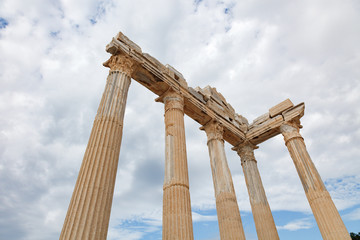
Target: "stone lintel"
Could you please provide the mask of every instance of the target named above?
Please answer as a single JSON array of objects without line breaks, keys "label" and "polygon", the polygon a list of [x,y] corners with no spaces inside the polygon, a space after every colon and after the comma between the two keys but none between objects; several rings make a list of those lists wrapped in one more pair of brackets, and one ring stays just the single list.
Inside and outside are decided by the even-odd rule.
[{"label": "stone lintel", "polygon": [[255,126],[260,124],[270,119],[269,113],[266,113],[254,119],[252,125],[250,126]]},{"label": "stone lintel", "polygon": [[275,117],[275,116],[280,114],[284,111],[288,109],[293,107],[294,106],[290,99],[287,99],[282,102],[276,105],[269,109],[269,116],[271,117]]},{"label": "stone lintel", "polygon": [[[246,134],[246,139],[247,139],[254,144],[257,145],[265,141],[270,138],[280,134],[280,128],[284,123],[289,122],[295,121],[296,122],[300,122],[300,118],[304,115],[305,103],[301,103],[297,105],[287,109],[273,117],[270,117],[270,113],[266,113],[255,119],[253,123],[249,125],[249,129]],[[286,103],[289,105],[291,103]],[[287,100],[283,101],[287,102]]]},{"label": "stone lintel", "polygon": [[[247,130],[247,125],[241,124],[235,120],[236,115],[230,104],[226,103],[222,95],[216,92],[215,96],[212,97],[211,104],[207,105],[205,98],[201,99],[200,96],[189,89],[185,80],[181,73],[169,65],[166,67],[153,57],[146,53],[142,53],[140,47],[138,46],[121,33],[119,33],[107,46],[106,51],[114,55],[118,55],[120,53],[126,55],[134,61],[138,66],[131,76],[134,79],[154,93],[159,96],[163,95],[170,88],[183,96],[184,100],[184,112],[191,118],[203,125],[207,123],[211,119],[218,119],[224,128],[224,140],[229,142],[230,144],[235,145],[245,139],[245,133]],[[161,101],[161,97],[157,100]],[[224,111],[221,111],[223,107]],[[233,114],[229,114],[233,111]],[[226,112],[227,114],[222,114]]]},{"label": "stone lintel", "polygon": [[284,119],[284,121],[292,121],[294,119],[299,119],[304,116],[305,107],[304,103],[301,103],[283,112],[282,115]]}]

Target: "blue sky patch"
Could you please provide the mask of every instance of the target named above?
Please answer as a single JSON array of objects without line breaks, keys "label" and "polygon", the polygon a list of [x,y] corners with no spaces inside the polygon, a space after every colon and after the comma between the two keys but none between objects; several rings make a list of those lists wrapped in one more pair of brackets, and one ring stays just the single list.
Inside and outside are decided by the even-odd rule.
[{"label": "blue sky patch", "polygon": [[5,28],[6,28],[7,24],[8,26],[8,21],[5,19],[1,17],[0,18],[0,29]]},{"label": "blue sky patch", "polygon": [[93,18],[91,19],[90,20],[91,24],[94,25],[98,22]]},{"label": "blue sky patch", "polygon": [[61,31],[52,31],[51,33],[50,31],[50,36],[54,38],[57,38],[60,32]]}]

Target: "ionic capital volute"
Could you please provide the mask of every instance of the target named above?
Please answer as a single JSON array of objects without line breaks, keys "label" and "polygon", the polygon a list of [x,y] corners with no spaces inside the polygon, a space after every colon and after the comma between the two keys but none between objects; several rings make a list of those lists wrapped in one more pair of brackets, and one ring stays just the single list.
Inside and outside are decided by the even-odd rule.
[{"label": "ionic capital volute", "polygon": [[302,126],[301,126],[299,121],[290,121],[283,123],[280,127],[280,131],[284,137],[285,145],[291,140],[297,138],[303,139],[299,131]]},{"label": "ionic capital volute", "polygon": [[200,130],[204,130],[206,132],[208,140],[208,142],[212,140],[217,140],[224,141],[223,138],[224,129],[222,125],[217,121],[216,120],[212,120],[210,121],[201,127],[200,126]]},{"label": "ionic capital volute", "polygon": [[135,69],[136,65],[133,59],[132,60],[129,56],[122,54],[118,54],[116,55],[112,55],[107,61],[103,63],[104,66],[110,68],[110,71],[120,71],[131,77],[131,76]]},{"label": "ionic capital volute", "polygon": [[240,157],[241,159],[241,164],[242,164],[248,161],[253,161],[257,162],[254,155],[254,149],[256,149],[259,147],[246,140],[244,142],[232,148],[232,150],[236,151]]}]

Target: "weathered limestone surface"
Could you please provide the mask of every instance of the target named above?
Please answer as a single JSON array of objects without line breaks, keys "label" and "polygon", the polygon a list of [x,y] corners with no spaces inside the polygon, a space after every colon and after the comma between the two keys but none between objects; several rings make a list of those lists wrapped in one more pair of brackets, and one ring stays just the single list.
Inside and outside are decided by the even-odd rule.
[{"label": "weathered limestone surface", "polygon": [[105,240],[108,232],[108,226],[112,202],[119,155],[122,136],[123,121],[127,95],[131,79],[130,78],[133,65],[132,61],[127,57],[123,55],[120,55],[111,57],[107,64],[111,68],[106,85],[97,113],[75,187],[60,237],[60,240]]},{"label": "weathered limestone surface", "polygon": [[248,126],[248,130],[246,133],[246,140],[250,142],[255,145],[257,145],[281,133],[279,128],[284,122],[293,120],[301,118],[304,114],[304,110],[305,108],[304,103],[301,103],[296,106],[294,106],[292,102],[288,99],[269,109],[269,112],[262,115],[257,118]]},{"label": "weathered limestone surface", "polygon": [[279,128],[284,137],[285,143],[290,153],[301,181],[311,208],[318,225],[320,231],[324,240],[328,240],[351,239],[347,230],[328,192],[325,187],[323,182],[308,153],[303,139],[299,132],[299,122],[294,121],[285,123]]},{"label": "weathered limestone surface", "polygon": [[227,162],[224,148],[223,129],[219,123],[215,121],[211,121],[200,129],[207,131],[206,132],[208,140],[207,142],[209,151],[215,193],[217,214],[220,234],[220,238],[223,240],[245,240],[245,236],[238,206],[230,171]]},{"label": "weathered limestone surface", "polygon": [[[142,53],[141,48],[121,33],[120,33],[107,45],[106,50],[112,54],[124,53],[135,61],[139,66],[132,75],[132,78],[147,88],[154,93],[159,96],[163,95],[170,87],[184,98],[184,113],[196,121],[202,126],[212,119],[219,121],[224,126],[224,139],[234,146],[245,139],[245,134],[247,130],[247,124],[244,124],[244,118],[234,113],[234,109],[227,103],[223,101],[224,99],[220,93],[217,93],[216,89],[208,87],[201,89],[194,89],[188,86],[186,81],[180,72],[170,65],[164,65],[147,53]],[[208,93],[214,94],[211,98],[207,98]]]},{"label": "weathered limestone surface", "polygon": [[159,96],[163,94],[170,88],[184,97],[184,113],[202,125],[215,118],[224,127],[224,140],[235,146],[242,142],[248,140],[253,144],[257,145],[276,135],[280,134],[279,127],[285,122],[302,116],[304,108],[304,104],[302,103],[294,107],[292,102],[288,99],[268,110],[270,111],[249,125],[246,119],[242,116],[236,113],[229,103],[226,102],[224,97],[213,88],[209,86],[202,89],[198,87],[194,89],[188,86],[182,74],[173,67],[169,65],[164,65],[149,54],[143,53],[140,47],[125,36],[121,32],[106,46],[106,51],[114,55],[122,53],[131,58],[138,66],[132,75],[132,78]]},{"label": "weathered limestone surface", "polygon": [[269,116],[271,117],[275,117],[275,116],[280,114],[286,110],[293,107],[294,106],[290,99],[287,99],[282,102],[269,109]]},{"label": "weathered limestone surface", "polygon": [[279,238],[276,227],[265,192],[257,166],[257,161],[255,160],[254,151],[257,147],[248,142],[246,142],[233,148],[234,151],[235,149],[241,158],[241,163],[243,170],[247,187],[253,215],[254,220],[258,237],[259,240],[278,240]]},{"label": "weathered limestone surface", "polygon": [[165,105],[165,128],[166,132],[165,137],[166,144],[165,169],[165,176],[163,190],[163,233],[162,240],[193,240],[193,231],[191,207],[189,187],[188,169],[187,164],[186,147],[184,123],[184,100],[182,96],[170,89],[156,101],[163,101]]}]

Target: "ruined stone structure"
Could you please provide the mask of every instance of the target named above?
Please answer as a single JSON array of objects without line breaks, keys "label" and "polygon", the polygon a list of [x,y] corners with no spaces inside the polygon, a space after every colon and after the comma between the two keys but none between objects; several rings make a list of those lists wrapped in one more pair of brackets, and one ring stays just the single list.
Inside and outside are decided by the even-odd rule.
[{"label": "ruined stone structure", "polygon": [[141,48],[120,32],[105,48],[112,56],[103,64],[110,69],[105,89],[98,110],[60,237],[61,240],[106,240],[122,136],[123,121],[128,89],[132,78],[160,97],[155,100],[164,103],[165,119],[165,176],[163,190],[163,240],[187,240],[194,239],[193,232],[184,125],[184,114],[198,122],[207,135],[210,160],[214,185],[220,235],[222,240],[244,240],[245,236],[231,176],[224,149],[224,141],[227,141],[240,156],[256,228],[259,240],[275,240],[279,238],[254,155],[254,150],[263,142],[279,134],[284,136],[285,144],[290,153],[323,238],[327,240],[351,240],[347,230],[306,149],[303,137],[299,134],[300,119],[304,114],[304,102],[294,106],[292,102],[288,99],[269,109],[267,113],[255,119],[251,124],[242,116],[236,113],[232,107],[216,89],[208,86],[202,89],[198,87],[194,89],[188,86],[182,74],[169,65],[164,65],[148,54],[142,52]]}]

